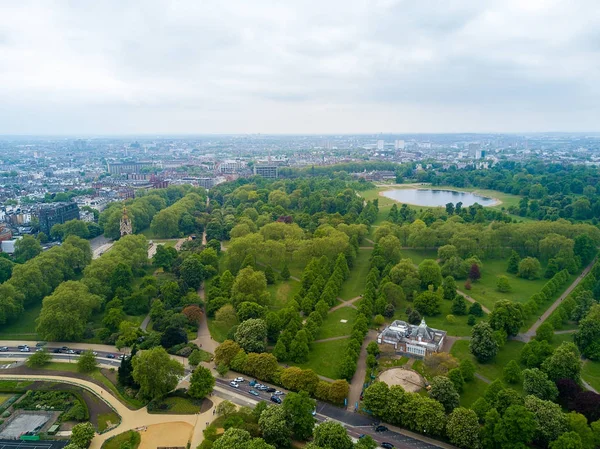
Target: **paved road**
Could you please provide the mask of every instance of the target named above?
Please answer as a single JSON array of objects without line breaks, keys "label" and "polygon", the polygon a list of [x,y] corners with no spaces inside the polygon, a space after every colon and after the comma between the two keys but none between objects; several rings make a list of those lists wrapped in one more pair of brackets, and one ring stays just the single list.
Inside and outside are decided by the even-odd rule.
[{"label": "paved road", "polygon": [[357,368],[350,384],[350,388],[347,407],[348,410],[354,410],[360,399],[360,395],[364,386],[364,381],[367,371],[366,361],[367,357],[366,346],[372,341],[376,341],[377,336],[377,332],[370,329],[367,335],[363,342],[357,364]]}]

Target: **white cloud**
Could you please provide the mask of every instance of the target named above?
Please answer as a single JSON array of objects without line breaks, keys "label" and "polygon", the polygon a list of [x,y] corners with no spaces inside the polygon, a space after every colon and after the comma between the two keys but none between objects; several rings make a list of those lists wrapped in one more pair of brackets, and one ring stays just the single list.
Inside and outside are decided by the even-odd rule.
[{"label": "white cloud", "polygon": [[267,0],[158,1],[154,0],[83,2],[22,1],[0,3],[0,133],[94,133],[379,132],[597,130],[600,101],[600,4],[595,0],[429,0],[345,0],[280,2]]}]

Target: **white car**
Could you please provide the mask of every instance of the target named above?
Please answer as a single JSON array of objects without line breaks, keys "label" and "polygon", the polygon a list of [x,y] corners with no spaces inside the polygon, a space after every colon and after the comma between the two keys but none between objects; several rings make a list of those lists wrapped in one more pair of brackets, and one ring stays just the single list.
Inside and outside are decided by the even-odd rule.
[{"label": "white car", "polygon": [[284,395],[285,393],[281,391],[277,390],[274,393],[274,395],[281,396],[279,395]]},{"label": "white car", "polygon": [[20,349],[20,352],[30,352],[30,351],[29,347],[24,347]]},{"label": "white car", "polygon": [[238,377],[234,379],[234,382],[244,382],[244,378],[240,377]]},{"label": "white car", "polygon": [[230,382],[230,386],[231,386],[235,388],[239,388],[239,384],[237,382],[233,381]]}]

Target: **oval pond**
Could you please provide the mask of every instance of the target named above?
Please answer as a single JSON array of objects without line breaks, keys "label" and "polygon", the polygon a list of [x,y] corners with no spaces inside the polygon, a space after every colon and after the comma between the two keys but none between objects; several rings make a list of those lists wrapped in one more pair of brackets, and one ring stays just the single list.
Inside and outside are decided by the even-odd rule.
[{"label": "oval pond", "polygon": [[455,204],[461,201],[464,208],[477,203],[483,206],[493,206],[498,202],[495,198],[484,197],[473,193],[448,190],[422,189],[408,188],[406,189],[395,189],[383,191],[381,195],[399,202],[414,205],[431,207],[444,206],[448,203]]}]

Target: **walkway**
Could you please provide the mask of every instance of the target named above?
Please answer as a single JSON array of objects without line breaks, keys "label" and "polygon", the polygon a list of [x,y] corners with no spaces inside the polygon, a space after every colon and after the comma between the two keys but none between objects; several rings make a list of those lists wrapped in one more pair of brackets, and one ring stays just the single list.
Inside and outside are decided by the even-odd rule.
[{"label": "walkway", "polygon": [[[472,303],[479,302],[477,301],[465,293],[459,290],[457,290],[457,293],[462,296],[468,301]],[[480,304],[482,309],[484,312],[485,313],[490,314],[491,312],[489,309],[484,306]]]},{"label": "walkway", "polygon": [[346,339],[350,338],[350,335],[345,335],[347,336],[340,336],[327,338],[318,340],[314,340],[313,343],[321,343],[326,342],[339,340]]},{"label": "walkway", "polygon": [[[204,306],[199,320],[197,338],[191,341],[191,343],[194,343],[209,353],[214,354],[217,347],[220,344],[214,340],[211,335],[209,329],[206,314],[206,310]],[[198,294],[201,300],[204,302],[205,298],[204,281],[198,290]]]},{"label": "walkway", "polygon": [[377,337],[377,332],[370,329],[367,335],[363,342],[358,360],[356,371],[351,381],[350,386],[347,409],[354,412],[355,405],[359,402],[361,393],[364,385],[367,368],[366,361],[367,357],[366,346],[372,341],[376,341]]},{"label": "walkway", "polygon": [[104,441],[113,436],[139,427],[162,423],[184,422],[192,425],[194,429],[191,443],[191,447],[195,448],[201,442],[203,437],[202,432],[206,426],[205,423],[211,421],[214,417],[212,409],[221,401],[217,397],[212,396],[213,407],[202,414],[183,415],[167,414],[149,414],[146,408],[135,410],[130,410],[108,391],[93,383],[85,380],[74,378],[60,376],[42,375],[9,375],[1,374],[0,379],[17,379],[46,380],[60,382],[77,385],[90,391],[113,408],[121,417],[121,424],[115,428],[101,435],[96,435],[92,441],[90,449],[99,449]]},{"label": "walkway", "polygon": [[560,330],[554,331],[554,334],[558,335],[563,334],[570,334],[578,332],[578,329],[570,329],[568,330]]},{"label": "walkway", "polygon": [[521,341],[528,342],[534,337],[538,328],[558,307],[561,303],[579,284],[591,270],[596,262],[596,257],[583,271],[567,289],[563,293],[542,315],[531,327],[527,332],[518,334],[515,338]]},{"label": "walkway", "polygon": [[341,301],[343,301],[341,303],[329,309],[329,313],[337,310],[343,307],[350,307],[356,309],[358,308],[352,303],[362,298],[362,295],[359,296],[355,297],[348,300],[344,300],[340,298],[336,298]]}]

